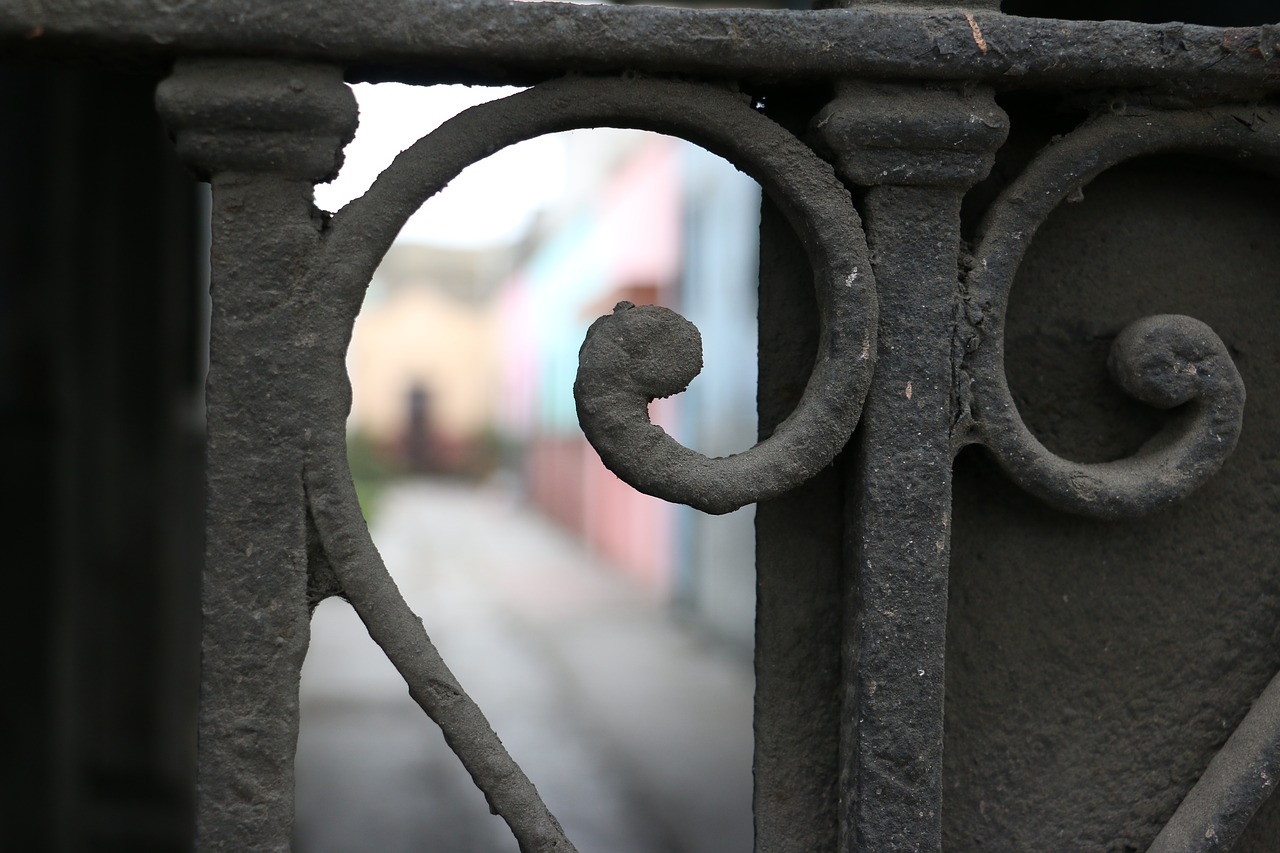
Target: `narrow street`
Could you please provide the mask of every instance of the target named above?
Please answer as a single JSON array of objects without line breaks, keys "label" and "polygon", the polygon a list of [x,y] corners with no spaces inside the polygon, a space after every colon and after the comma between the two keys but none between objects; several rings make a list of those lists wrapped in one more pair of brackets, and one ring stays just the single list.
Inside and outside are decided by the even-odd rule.
[{"label": "narrow street", "polygon": [[[582,853],[745,853],[751,849],[751,670],[745,652],[715,645],[588,554],[579,544],[500,490],[478,490],[433,480],[393,486],[380,500],[372,532],[390,570],[460,681],[475,699]],[[474,786],[345,601],[328,601],[317,610],[302,687],[302,726],[297,759],[297,853],[428,851],[432,853],[516,853],[516,843]]]}]

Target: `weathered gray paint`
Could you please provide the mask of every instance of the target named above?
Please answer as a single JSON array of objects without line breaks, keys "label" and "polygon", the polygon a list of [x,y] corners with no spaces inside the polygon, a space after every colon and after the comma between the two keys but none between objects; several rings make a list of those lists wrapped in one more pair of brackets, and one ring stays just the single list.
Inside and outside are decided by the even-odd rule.
[{"label": "weathered gray paint", "polygon": [[[1280,153],[1280,115],[1253,101],[1280,88],[1280,29],[1035,21],[975,11],[885,7],[819,12],[722,12],[441,2],[413,5],[220,4],[159,10],[153,4],[118,0],[0,9],[0,41],[16,55],[179,60],[159,99],[180,151],[214,186],[214,313],[209,386],[209,489],[198,845],[208,851],[287,848],[298,680],[311,606],[326,593],[347,596],[525,851],[573,849],[390,581],[361,521],[344,459],[345,347],[367,280],[406,216],[468,164],[530,135],[583,126],[628,125],[683,135],[739,162],[768,192],[761,271],[761,444],[742,455],[706,460],[647,424],[646,400],[679,391],[697,369],[696,329],[666,311],[622,305],[587,336],[577,390],[582,424],[609,466],[641,489],[718,513],[760,498],[756,839],[759,850],[1136,849],[1275,849],[1280,840],[1248,824],[1273,787],[1280,742],[1280,708],[1265,688],[1279,668],[1271,545],[1237,529],[1270,530],[1275,509],[1268,443],[1242,419],[1268,410],[1270,363],[1249,358],[1270,344],[1261,286],[1240,303],[1201,288],[1140,286],[1136,302],[1116,282],[1151,276],[1139,250],[1108,265],[1086,256],[1069,269],[1074,290],[1038,277],[1030,239],[1053,212],[1131,157],[1191,150],[1270,169]],[[331,174],[355,119],[343,78],[543,82],[521,95],[469,111],[408,149],[363,198],[330,219],[311,206],[311,185]],[[1015,395],[1021,381],[1041,382],[1103,346],[1117,384],[1149,406],[1121,407],[1136,424],[1124,440],[1058,444],[1071,418],[1038,414]],[[994,180],[972,195],[1007,127],[992,97],[1027,88],[1076,112],[1044,151],[1003,158]],[[1059,298],[1067,290],[1075,308],[1046,301],[1049,335],[1034,336],[1035,357],[1006,361],[1006,346],[1023,341],[1011,300]],[[961,467],[951,502],[951,456],[969,443],[983,445],[1004,473]],[[1175,244],[1176,228],[1149,241],[1166,249],[1228,236],[1206,225]],[[1172,273],[1211,264],[1203,279],[1231,267],[1207,250]],[[1235,250],[1238,280],[1276,269]],[[1115,400],[1093,374],[1082,395]],[[1006,477],[1057,509],[1027,502]],[[1228,543],[1203,531],[1235,531]]]},{"label": "weathered gray paint", "polygon": [[[758,505],[756,520],[757,613],[755,631],[755,785],[753,805],[758,849],[787,853],[835,849],[838,828],[839,706],[841,667],[840,643],[843,606],[843,472],[845,454],[807,483],[781,497]],[[766,200],[762,210],[759,321],[759,396],[757,404],[761,437],[767,437],[800,400],[816,350],[818,311],[803,249],[780,213]],[[771,112],[787,126],[793,126],[797,116],[784,106]]]},{"label": "weathered gray paint", "polygon": [[318,5],[307,0],[236,0],[171,7],[146,0],[45,0],[37,6],[14,3],[0,8],[0,37],[15,54],[111,55],[137,62],[194,54],[276,56],[338,63],[360,79],[532,83],[566,71],[602,73],[630,70],[766,83],[819,82],[841,79],[983,80],[1011,89],[1058,85],[1087,89],[1127,88],[1213,98],[1225,90],[1248,98],[1279,90],[1276,25],[1225,29],[1177,23],[1147,25],[1124,21],[1060,21],[1010,17],[974,8],[970,24],[964,7],[912,9],[887,5],[805,12],[750,9],[710,10],[505,3],[494,0],[406,0]]},{"label": "weathered gray paint", "polygon": [[[1080,460],[1115,458],[1135,450],[1157,427],[1155,414],[1124,395],[1110,380],[1105,366],[1111,339],[1132,317],[1156,310],[1182,311],[1210,322],[1231,349],[1250,393],[1240,445],[1215,478],[1184,501],[1141,519],[1106,523],[1063,515],[1027,499],[984,459],[965,454],[957,467],[948,649],[945,838],[950,849],[1017,850],[1055,846],[1066,836],[1083,849],[1145,849],[1280,666],[1275,525],[1266,520],[1276,505],[1277,468],[1274,429],[1280,401],[1273,379],[1280,293],[1275,288],[1280,213],[1273,204],[1276,180],[1209,161],[1179,158],[1134,163],[1104,175],[1085,189],[1082,201],[1058,207],[1032,245],[1013,289],[1006,332],[1010,385],[1032,428],[1053,450]],[[1254,853],[1278,849],[1273,797],[1252,840],[1236,848]]]},{"label": "weathered gray paint", "polygon": [[298,681],[309,638],[307,515],[303,476],[309,422],[341,388],[315,375],[325,362],[320,346],[342,351],[323,330],[323,317],[299,316],[313,294],[299,293],[308,257],[315,253],[323,224],[312,204],[312,185],[336,173],[342,145],[354,135],[355,100],[335,67],[292,63],[194,61],[183,65],[159,89],[159,107],[175,132],[178,151],[212,183],[212,323],[206,398],[208,414],[206,564],[202,592],[203,629],[197,833],[201,850],[288,850],[293,808],[292,764],[298,724]]}]

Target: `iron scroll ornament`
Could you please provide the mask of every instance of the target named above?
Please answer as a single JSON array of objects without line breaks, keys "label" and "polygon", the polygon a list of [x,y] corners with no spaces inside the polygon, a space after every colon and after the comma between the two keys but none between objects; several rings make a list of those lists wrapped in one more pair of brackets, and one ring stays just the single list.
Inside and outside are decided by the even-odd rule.
[{"label": "iron scroll ornament", "polygon": [[714,153],[721,153],[758,181],[801,238],[813,268],[820,322],[817,361],[795,410],[767,437],[746,452],[712,459],[681,445],[648,418],[648,403],[683,391],[702,368],[701,343],[697,327],[669,309],[623,303],[593,323],[581,348],[574,390],[581,427],[607,467],[639,491],[715,514],[727,513],[753,502],[777,497],[814,477],[844,447],[857,424],[870,381],[876,350],[877,306],[873,274],[863,230],[848,193],[829,166],[793,136],[754,111],[723,99],[715,126],[735,131],[734,150],[695,139]]},{"label": "iron scroll ornament", "polygon": [[[1129,458],[1101,463],[1077,463],[1054,455],[1033,436],[1017,412],[1004,371],[1004,320],[1014,276],[1033,235],[1057,205],[1106,170],[1134,157],[1169,152],[1188,152],[1239,159],[1274,170],[1280,162],[1280,116],[1273,111],[1224,107],[1210,110],[1099,115],[1051,145],[1004,192],[986,215],[967,282],[968,354],[964,362],[974,423],[970,440],[988,447],[1004,471],[1021,487],[1060,509],[1103,519],[1130,517],[1153,511],[1189,493],[1213,476],[1233,450],[1242,429],[1245,387],[1224,343],[1208,326],[1190,317],[1161,314],[1132,321],[1114,340],[1108,363],[1112,376],[1130,396],[1155,407],[1175,411],[1164,427]],[[1147,853],[1205,853],[1230,849],[1280,779],[1280,677],[1274,677],[1157,836]]]},{"label": "iron scroll ornament", "polygon": [[327,373],[341,392],[310,428],[304,479],[312,521],[339,594],[349,600],[369,631],[408,684],[411,695],[438,725],[496,814],[506,820],[522,851],[570,851],[574,849],[530,782],[448,668],[389,575],[363,520],[346,459],[345,424],[351,398],[343,357],[368,281],[406,219],[467,166],[506,146],[545,133],[588,127],[631,127],[682,136],[726,158],[757,180],[788,218],[810,255],[823,321],[817,362],[798,408],[768,440],[737,456],[711,461],[682,447],[647,420],[647,400],[679,391],[700,368],[696,328],[669,310],[649,308],[623,309],[590,331],[576,390],[586,432],[608,464],[639,489],[718,513],[780,493],[804,481],[830,462],[852,434],[867,390],[876,350],[876,307],[874,282],[860,220],[832,169],[789,133],[753,108],[749,97],[717,86],[634,78],[563,78],[463,112],[401,153],[364,196],[347,205],[327,223],[321,249],[295,293],[300,301],[318,293],[345,336],[328,347]]},{"label": "iron scroll ornament", "polygon": [[1245,388],[1224,343],[1208,326],[1188,316],[1160,315],[1138,319],[1124,328],[1114,341],[1107,364],[1114,380],[1131,396],[1156,408],[1174,410],[1163,428],[1130,457],[1102,463],[1077,463],[1052,454],[1029,430],[1018,413],[1004,372],[1004,323],[1014,276],[1036,230],[1062,201],[1108,169],[1135,157],[1170,152],[1193,152],[1235,158],[1257,155],[1268,163],[1280,160],[1280,141],[1253,109],[1247,122],[1238,109],[1222,108],[1216,110],[1099,115],[1048,147],[1000,196],[981,223],[982,238],[972,258],[965,309],[971,330],[965,362],[974,428],[969,440],[986,446],[1016,484],[1062,510],[1098,518],[1132,517],[1153,511],[1193,491],[1217,471],[1234,448],[1242,428]]}]

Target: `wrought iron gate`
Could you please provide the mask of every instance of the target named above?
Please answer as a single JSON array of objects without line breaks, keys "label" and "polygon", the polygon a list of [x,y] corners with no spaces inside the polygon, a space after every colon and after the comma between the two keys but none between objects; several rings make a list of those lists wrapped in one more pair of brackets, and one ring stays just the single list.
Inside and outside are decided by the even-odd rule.
[{"label": "wrought iron gate", "polygon": [[[181,154],[213,186],[213,314],[208,385],[208,484],[198,836],[199,850],[287,850],[299,681],[312,607],[331,594],[347,597],[525,851],[574,849],[395,589],[364,526],[346,466],[344,434],[349,392],[343,357],[367,281],[407,216],[466,166],[520,139],[575,127],[632,126],[685,137],[728,159],[760,182],[768,199],[762,227],[760,444],[737,456],[708,460],[648,423],[648,401],[680,392],[701,367],[697,329],[667,310],[622,303],[588,332],[575,389],[582,426],[608,466],[640,490],[717,514],[759,500],[755,815],[759,851],[1000,849],[1217,850],[1280,850],[1274,813],[1247,829],[1280,774],[1279,574],[1264,556],[1232,580],[1249,599],[1202,650],[1189,652],[1214,677],[1231,670],[1231,688],[1196,698],[1196,721],[1170,721],[1183,681],[1120,704],[1090,692],[1056,724],[1018,705],[1079,690],[1100,658],[1040,637],[1024,661],[990,659],[992,619],[1035,624],[1054,583],[1019,587],[1018,571],[1043,579],[1055,558],[1034,553],[1130,535],[1139,553],[1168,526],[1228,524],[1236,497],[1220,490],[1187,511],[1168,507],[1214,479],[1241,439],[1246,385],[1235,363],[1270,375],[1242,341],[1159,305],[1067,334],[1064,346],[1102,344],[1113,381],[1144,408],[1115,409],[1150,426],[1102,461],[1072,462],[1043,418],[1029,428],[1007,374],[1013,289],[1038,230],[1110,169],[1151,155],[1205,154],[1272,175],[1280,158],[1280,26],[1241,29],[1017,18],[983,6],[943,9],[903,4],[817,11],[709,11],[496,3],[108,2],[11,4],[0,10],[0,37],[15,55],[149,58],[174,64],[156,97]],[[334,174],[357,121],[346,79],[530,85],[524,92],[465,112],[405,151],[364,197],[330,217],[313,208],[312,186]],[[1105,749],[1160,765],[1132,768],[1138,783],[1117,785],[1078,741],[1082,728],[1108,732]],[[1041,531],[1021,566],[981,556],[977,527],[997,535],[1026,524]],[[1054,509],[1029,508],[968,453],[953,485],[956,455],[976,444],[1016,486]],[[1186,601],[1139,608],[1167,621],[1214,608]],[[1065,786],[1082,802],[1036,824],[1036,813]],[[1202,574],[1218,547],[1210,540],[1187,558]],[[1027,613],[997,595],[1002,584],[1026,596]],[[1273,453],[1248,463],[1274,484]],[[1184,738],[1184,747],[1116,745]],[[1153,678],[1116,667],[1106,680]],[[1104,720],[1101,709],[1119,707],[1132,717]],[[1153,515],[1152,527],[1117,520]]]}]

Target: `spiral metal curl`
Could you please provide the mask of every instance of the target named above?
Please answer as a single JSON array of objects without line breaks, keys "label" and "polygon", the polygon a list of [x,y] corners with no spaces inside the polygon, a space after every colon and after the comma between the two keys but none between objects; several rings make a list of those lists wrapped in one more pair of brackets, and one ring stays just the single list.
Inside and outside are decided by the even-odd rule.
[{"label": "spiral metal curl", "polygon": [[[463,112],[400,154],[364,196],[347,205],[327,223],[321,248],[297,293],[304,312],[327,316],[341,333],[325,343],[327,373],[336,390],[311,427],[304,476],[311,515],[337,584],[408,685],[414,699],[438,725],[494,811],[507,821],[522,851],[570,851],[574,849],[530,782],[450,671],[388,573],[363,520],[346,459],[345,426],[351,395],[343,357],[365,290],[377,266],[407,218],[467,166],[511,144],[546,133],[585,127],[633,127],[681,136],[731,160],[758,181],[787,215],[810,253],[824,316],[819,358],[799,407],[768,441],[730,460],[707,460],[678,445],[635,408],[634,400],[679,391],[700,368],[697,329],[665,309],[633,309],[625,349],[648,345],[650,357],[615,360],[605,351],[619,329],[595,324],[584,347],[586,365],[576,385],[586,431],[608,463],[642,489],[719,513],[794,486],[828,463],[853,432],[868,385],[876,345],[874,285],[861,226],[847,194],[830,169],[796,139],[752,108],[749,98],[722,88],[674,80],[565,78]],[[633,435],[646,429],[660,433],[653,445],[638,446]],[[630,333],[641,317],[645,340],[637,344]],[[617,432],[609,408],[616,403],[624,416]],[[670,471],[685,460],[691,467],[673,482]],[[676,354],[674,379],[663,359]],[[652,453],[656,474],[646,471],[647,453]]]},{"label": "spiral metal curl", "polygon": [[845,445],[858,421],[870,379],[876,348],[876,301],[873,276],[860,221],[834,171],[794,137],[732,96],[713,99],[715,124],[723,136],[705,147],[730,159],[758,181],[795,228],[809,254],[814,271],[821,325],[817,360],[797,409],[768,437],[745,452],[713,459],[682,445],[649,420],[648,403],[683,391],[702,368],[701,338],[695,326],[669,309],[623,303],[593,323],[582,346],[574,389],[580,425],[608,468],[640,491],[718,515],[781,494],[815,476]]},{"label": "spiral metal curl", "polygon": [[1223,343],[1207,325],[1188,317],[1167,314],[1139,319],[1125,328],[1113,344],[1108,366],[1114,379],[1131,396],[1154,407],[1175,410],[1162,429],[1130,457],[1102,463],[1077,463],[1050,452],[1029,430],[1016,409],[1004,369],[1004,325],[1013,279],[1035,231],[1063,200],[1109,168],[1134,157],[1177,151],[1236,158],[1258,154],[1265,165],[1280,161],[1280,138],[1260,121],[1245,121],[1237,110],[1224,108],[1202,111],[1098,116],[1047,148],[997,200],[985,218],[968,279],[967,319],[975,330],[965,367],[971,379],[972,441],[988,447],[1007,474],[1023,488],[1060,509],[1097,518],[1131,517],[1147,513],[1181,498],[1209,480],[1235,448],[1242,425],[1246,389]]}]

